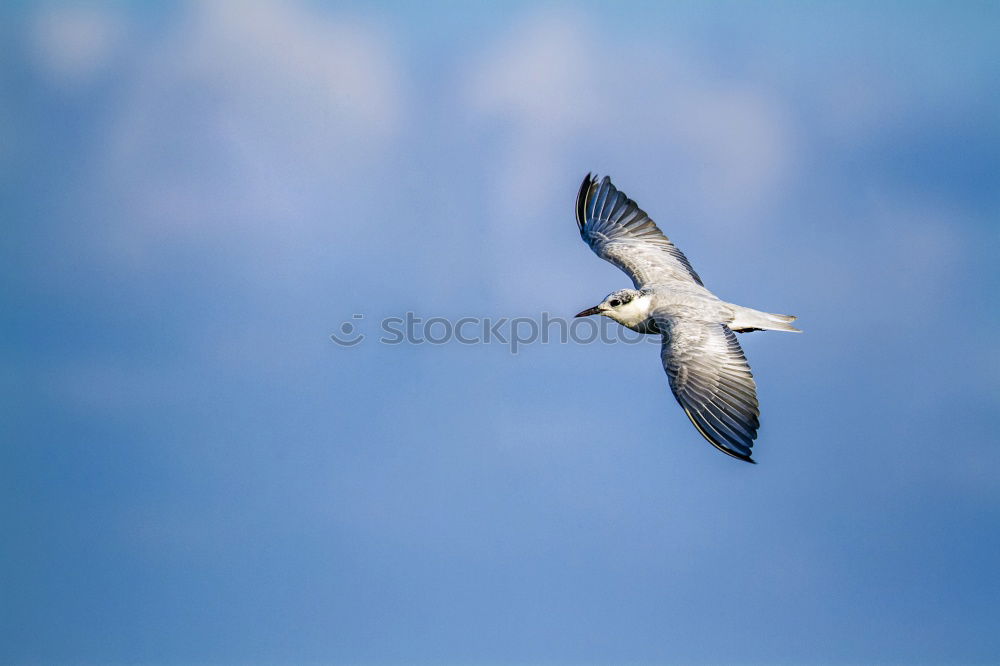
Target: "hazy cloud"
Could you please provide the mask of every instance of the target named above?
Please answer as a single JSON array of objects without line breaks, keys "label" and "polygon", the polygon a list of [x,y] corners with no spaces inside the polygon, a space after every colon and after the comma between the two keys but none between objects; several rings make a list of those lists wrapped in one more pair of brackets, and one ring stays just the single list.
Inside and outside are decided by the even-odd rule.
[{"label": "hazy cloud", "polygon": [[631,49],[593,48],[595,44],[616,43],[614,28],[600,31],[577,14],[543,13],[527,17],[496,43],[469,74],[468,99],[472,109],[490,119],[506,119],[510,141],[501,162],[509,178],[500,184],[503,192],[516,191],[532,203],[569,169],[571,157],[581,152],[574,144],[605,151],[623,144],[658,153],[663,169],[679,180],[678,190],[719,193],[706,202],[722,211],[753,209],[767,203],[787,178],[795,151],[791,119],[779,95],[750,80],[723,80],[680,49],[647,44]]},{"label": "hazy cloud", "polygon": [[109,65],[113,56],[122,43],[125,33],[124,21],[112,10],[90,6],[51,6],[40,10],[35,16],[30,28],[30,41],[36,61],[51,80],[61,86],[72,87],[86,82]]},{"label": "hazy cloud", "polygon": [[104,169],[104,190],[132,212],[131,219],[160,234],[226,232],[239,236],[246,231],[264,234],[273,241],[295,234],[320,210],[333,204],[331,192],[346,190],[380,160],[400,126],[403,105],[400,75],[388,37],[370,24],[348,17],[332,16],[296,3],[193,3],[184,10],[179,29],[151,45],[144,45],[113,114]]}]

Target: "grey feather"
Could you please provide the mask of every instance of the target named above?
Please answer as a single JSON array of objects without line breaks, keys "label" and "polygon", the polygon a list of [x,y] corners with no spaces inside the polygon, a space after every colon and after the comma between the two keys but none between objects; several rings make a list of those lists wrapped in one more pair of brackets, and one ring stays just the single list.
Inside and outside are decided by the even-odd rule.
[{"label": "grey feather", "polygon": [[701,286],[702,282],[684,255],[637,205],[615,187],[606,175],[599,183],[596,178],[588,175],[581,187],[577,203],[578,223],[582,237],[597,255],[620,268],[630,276],[636,288],[683,278]]},{"label": "grey feather", "polygon": [[660,330],[665,332],[661,348],[661,359],[676,399],[703,436],[718,449],[729,455],[751,462],[751,450],[759,428],[759,411],[753,375],[734,333],[724,324],[671,316],[667,310],[653,314]]}]

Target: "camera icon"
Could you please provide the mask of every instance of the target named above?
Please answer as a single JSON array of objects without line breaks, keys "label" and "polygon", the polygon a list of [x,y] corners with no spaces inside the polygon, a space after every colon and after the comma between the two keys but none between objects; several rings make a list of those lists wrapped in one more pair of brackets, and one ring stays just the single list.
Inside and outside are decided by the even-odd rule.
[{"label": "camera icon", "polygon": [[[365,339],[365,335],[358,331],[358,326],[349,321],[344,321],[340,327],[340,334],[334,333],[330,334],[330,339],[340,346],[351,347],[358,345]],[[354,314],[351,319],[360,320],[364,318],[364,314]]]}]

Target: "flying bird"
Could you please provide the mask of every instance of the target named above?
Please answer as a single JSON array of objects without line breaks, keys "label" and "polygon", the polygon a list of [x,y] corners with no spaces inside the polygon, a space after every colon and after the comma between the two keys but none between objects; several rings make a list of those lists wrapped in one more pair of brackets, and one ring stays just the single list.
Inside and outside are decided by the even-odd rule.
[{"label": "flying bird", "polygon": [[759,409],[754,378],[735,334],[763,330],[802,332],[790,324],[796,316],[772,314],[722,301],[706,288],[686,257],[635,202],[617,189],[606,175],[601,181],[588,173],[581,186],[576,202],[576,219],[582,238],[599,257],[622,269],[631,279],[635,288],[614,290],[599,304],[575,316],[603,315],[634,331],[662,336],[661,360],[674,396],[699,433],[713,446],[728,455],[753,464],[752,448],[759,426]]}]

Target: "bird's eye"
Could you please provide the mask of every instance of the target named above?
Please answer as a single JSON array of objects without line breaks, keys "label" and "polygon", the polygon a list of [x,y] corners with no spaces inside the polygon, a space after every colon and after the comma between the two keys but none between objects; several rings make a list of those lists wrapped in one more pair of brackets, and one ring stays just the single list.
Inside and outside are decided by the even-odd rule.
[{"label": "bird's eye", "polygon": [[617,307],[621,305],[621,301],[617,299],[613,299],[609,301],[609,305],[612,307]]}]

